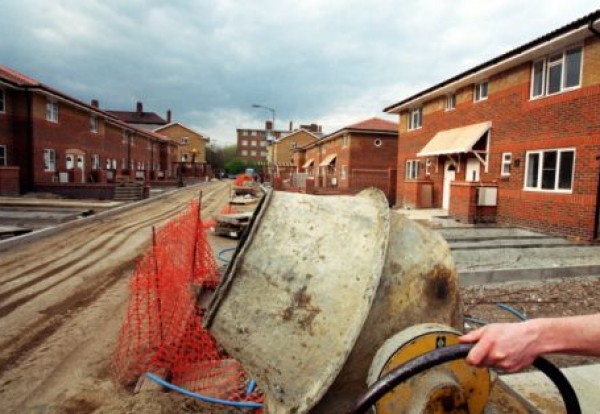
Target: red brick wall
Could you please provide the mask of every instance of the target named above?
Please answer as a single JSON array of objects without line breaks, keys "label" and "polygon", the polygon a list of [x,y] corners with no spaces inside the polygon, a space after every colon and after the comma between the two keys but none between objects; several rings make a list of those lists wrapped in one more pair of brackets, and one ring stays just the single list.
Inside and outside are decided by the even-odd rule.
[{"label": "red brick wall", "polygon": [[0,196],[17,196],[20,194],[19,171],[18,167],[0,167]]},{"label": "red brick wall", "polygon": [[[457,109],[447,112],[443,110],[443,97],[424,105],[423,128],[415,131],[406,131],[406,112],[402,116],[398,155],[398,187],[397,204],[406,205],[413,202],[413,193],[404,180],[406,159],[411,159],[440,131],[487,121],[492,121],[488,174],[481,167],[481,181],[499,184],[497,218],[500,224],[516,225],[588,240],[593,237],[596,194],[598,184],[599,168],[596,158],[600,153],[600,77],[597,73],[600,61],[600,39],[590,38],[585,43],[583,85],[580,89],[530,101],[530,64],[526,63],[489,78],[489,96],[487,100],[476,103],[472,102],[472,85],[459,90]],[[572,194],[524,191],[525,159],[527,150],[555,149],[570,147],[576,148],[574,186]],[[431,160],[437,167],[432,166],[430,178],[434,181],[434,206],[441,208],[443,176],[443,164],[446,158],[442,156]],[[510,177],[500,177],[501,159],[503,151],[512,153],[513,163]],[[466,155],[461,154],[456,180],[464,182]],[[456,205],[454,191],[451,195],[452,210],[459,212],[467,207]],[[424,172],[424,158],[419,176]]]}]

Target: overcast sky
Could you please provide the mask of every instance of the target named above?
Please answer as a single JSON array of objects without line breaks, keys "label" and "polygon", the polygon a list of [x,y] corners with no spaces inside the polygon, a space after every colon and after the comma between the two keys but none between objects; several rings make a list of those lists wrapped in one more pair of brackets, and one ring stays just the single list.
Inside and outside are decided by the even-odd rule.
[{"label": "overcast sky", "polygon": [[374,116],[398,121],[382,112],[383,108],[500,54],[521,45],[600,8],[598,0],[372,0],[173,0],[3,0],[0,15],[0,64],[10,67],[86,102],[98,98],[101,109],[134,110],[137,101],[143,101],[145,111],[156,112],[164,117],[167,110],[172,109],[173,119],[209,136],[219,146],[235,143],[236,128],[261,128],[272,115],[268,110],[251,108],[253,103],[276,109],[276,128],[287,129],[291,120],[296,125],[317,122],[326,133]]}]

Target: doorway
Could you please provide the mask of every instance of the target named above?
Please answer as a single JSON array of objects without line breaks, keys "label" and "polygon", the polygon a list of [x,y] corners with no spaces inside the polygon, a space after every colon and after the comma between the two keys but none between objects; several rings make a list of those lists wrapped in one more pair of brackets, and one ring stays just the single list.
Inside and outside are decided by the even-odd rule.
[{"label": "doorway", "polygon": [[452,161],[449,160],[445,162],[444,169],[444,174],[442,194],[442,208],[448,211],[450,200],[451,182],[455,180],[456,168]]}]

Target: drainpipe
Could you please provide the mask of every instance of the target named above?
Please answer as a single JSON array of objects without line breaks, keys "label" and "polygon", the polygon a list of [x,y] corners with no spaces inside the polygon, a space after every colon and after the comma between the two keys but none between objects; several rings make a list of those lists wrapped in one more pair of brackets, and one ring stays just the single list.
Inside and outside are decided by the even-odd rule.
[{"label": "drainpipe", "polygon": [[597,240],[599,236],[600,218],[600,154],[595,158],[598,162],[598,166],[599,170],[598,173],[598,177],[596,197],[596,204],[594,222],[594,232],[593,236],[594,240]]},{"label": "drainpipe", "polygon": [[[29,88],[25,87],[26,102],[27,110],[26,130],[27,144],[28,147],[25,151],[26,154],[24,162],[25,170],[27,171],[26,182],[25,186],[27,191],[33,190],[35,173],[34,171],[35,161],[34,153],[33,122],[33,116],[31,92]],[[21,188],[21,192],[25,189]],[[23,180],[21,180],[22,184]]]},{"label": "drainpipe", "polygon": [[[596,199],[596,204],[594,222],[594,231],[593,236],[594,240],[597,240],[599,236],[600,218],[600,154],[596,158],[597,161],[599,161],[598,166],[599,167],[597,188]],[[595,35],[600,38],[600,32],[594,26],[595,21],[590,20],[588,24],[588,29]]]}]

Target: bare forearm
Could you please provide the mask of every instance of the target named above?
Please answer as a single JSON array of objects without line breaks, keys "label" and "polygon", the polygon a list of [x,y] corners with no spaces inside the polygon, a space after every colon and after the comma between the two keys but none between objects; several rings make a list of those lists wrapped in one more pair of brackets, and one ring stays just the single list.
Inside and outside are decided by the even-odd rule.
[{"label": "bare forearm", "polygon": [[539,338],[540,354],[553,353],[564,353],[584,355],[596,355],[600,356],[600,314],[594,314],[569,317],[533,319],[525,323],[531,323],[539,334]]}]

